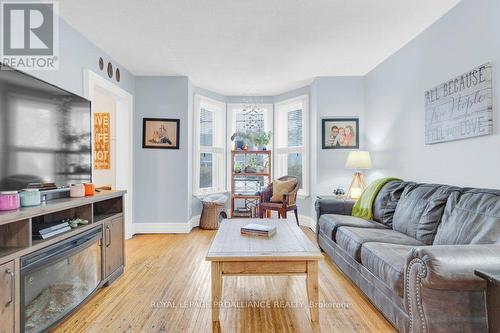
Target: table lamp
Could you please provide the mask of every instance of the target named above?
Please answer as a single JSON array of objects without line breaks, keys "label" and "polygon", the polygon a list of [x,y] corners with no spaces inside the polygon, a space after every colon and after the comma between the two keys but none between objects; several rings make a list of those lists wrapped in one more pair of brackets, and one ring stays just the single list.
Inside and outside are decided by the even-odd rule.
[{"label": "table lamp", "polygon": [[356,170],[353,176],[347,195],[353,199],[358,199],[365,187],[364,178],[361,170],[370,169],[372,168],[372,163],[369,151],[351,151],[348,156],[345,167],[349,169],[354,169]]}]

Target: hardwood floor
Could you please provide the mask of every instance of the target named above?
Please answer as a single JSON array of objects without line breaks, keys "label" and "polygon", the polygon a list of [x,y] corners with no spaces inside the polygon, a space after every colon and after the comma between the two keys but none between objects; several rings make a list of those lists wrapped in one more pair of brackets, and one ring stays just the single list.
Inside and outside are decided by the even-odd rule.
[{"label": "hardwood floor", "polygon": [[[126,242],[126,273],[110,286],[102,290],[58,327],[53,332],[114,332],[211,332],[210,285],[210,263],[205,261],[205,256],[215,232],[196,229],[189,234],[153,235],[137,235]],[[224,278],[222,299],[227,303],[220,310],[220,332],[397,332],[392,326],[328,259],[322,259],[319,265],[320,311],[319,323],[311,323],[308,309],[305,276],[229,277]],[[302,228],[310,238],[314,240],[314,235],[308,228]]]}]

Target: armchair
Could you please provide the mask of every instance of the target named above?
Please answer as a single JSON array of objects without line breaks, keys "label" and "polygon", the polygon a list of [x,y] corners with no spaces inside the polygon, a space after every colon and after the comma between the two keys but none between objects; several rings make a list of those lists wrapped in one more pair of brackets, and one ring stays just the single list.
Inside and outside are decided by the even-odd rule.
[{"label": "armchair", "polygon": [[295,180],[295,185],[292,191],[284,194],[283,197],[282,202],[271,202],[271,198],[273,195],[273,185],[272,183],[264,190],[260,192],[260,197],[259,214],[260,218],[263,218],[268,210],[272,210],[277,211],[280,218],[287,218],[287,212],[293,210],[296,218],[297,225],[299,225],[298,213],[296,204],[297,194],[299,189],[298,178],[291,176],[285,176],[278,179],[282,181]]}]

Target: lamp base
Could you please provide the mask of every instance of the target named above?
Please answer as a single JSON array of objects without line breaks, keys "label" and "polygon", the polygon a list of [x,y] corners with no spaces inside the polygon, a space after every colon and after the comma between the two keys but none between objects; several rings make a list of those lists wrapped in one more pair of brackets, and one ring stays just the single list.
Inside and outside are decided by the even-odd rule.
[{"label": "lamp base", "polygon": [[353,199],[358,199],[360,196],[365,187],[364,176],[361,171],[356,171],[354,174],[348,190],[347,196]]}]

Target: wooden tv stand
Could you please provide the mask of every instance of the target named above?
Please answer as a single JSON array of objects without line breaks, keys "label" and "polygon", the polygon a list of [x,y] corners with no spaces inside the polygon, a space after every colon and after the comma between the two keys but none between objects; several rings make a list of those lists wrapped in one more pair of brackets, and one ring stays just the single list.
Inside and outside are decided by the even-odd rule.
[{"label": "wooden tv stand", "polygon": [[[100,227],[102,231],[102,238],[100,242],[101,250],[102,277],[101,282],[96,290],[112,282],[123,273],[125,261],[124,254],[124,218],[123,197],[126,191],[103,191],[93,196],[78,198],[64,198],[48,201],[39,206],[22,208],[11,211],[0,211],[0,333],[21,333],[21,307],[21,294],[20,263],[21,257],[39,250],[94,228]],[[32,226],[43,221],[57,221],[65,217],[88,219],[89,223],[72,230],[45,240],[33,240],[32,233]]]}]

